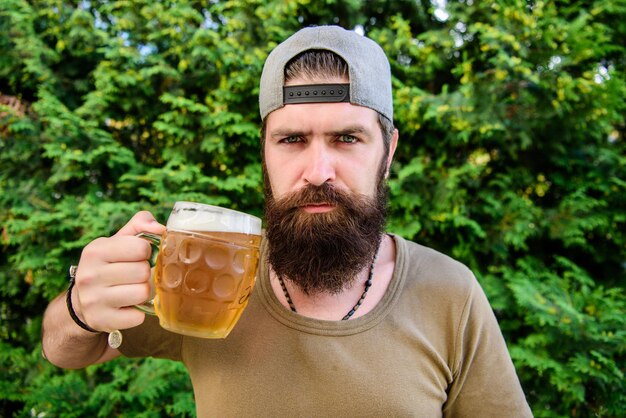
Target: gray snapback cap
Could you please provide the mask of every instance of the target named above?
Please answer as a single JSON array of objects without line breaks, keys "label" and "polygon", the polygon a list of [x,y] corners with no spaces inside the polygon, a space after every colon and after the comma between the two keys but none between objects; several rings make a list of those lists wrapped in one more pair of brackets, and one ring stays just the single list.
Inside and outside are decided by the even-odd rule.
[{"label": "gray snapback cap", "polygon": [[385,53],[379,45],[370,39],[356,33],[337,26],[321,26],[301,29],[271,51],[265,63],[261,74],[259,101],[261,118],[264,119],[271,112],[286,105],[283,95],[285,65],[294,57],[307,50],[327,50],[335,53],[345,60],[349,69],[349,99],[344,100],[353,104],[367,107],[377,111],[389,119],[393,121],[393,108],[390,65]]}]

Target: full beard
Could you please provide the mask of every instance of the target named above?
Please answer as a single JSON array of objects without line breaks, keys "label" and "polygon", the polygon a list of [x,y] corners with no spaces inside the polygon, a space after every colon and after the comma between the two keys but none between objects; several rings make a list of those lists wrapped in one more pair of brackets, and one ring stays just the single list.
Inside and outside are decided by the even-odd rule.
[{"label": "full beard", "polygon": [[[266,181],[266,236],[268,240],[269,257],[268,261],[277,275],[285,280],[290,281],[308,295],[323,293],[337,294],[353,284],[359,272],[370,265],[377,250],[385,224],[388,194],[384,175],[380,175],[375,197],[371,197],[344,192],[327,183],[320,186],[308,185],[297,191],[278,199],[274,199]],[[332,211],[321,213],[307,213],[301,207],[310,204],[318,204],[323,202],[334,206]]]}]

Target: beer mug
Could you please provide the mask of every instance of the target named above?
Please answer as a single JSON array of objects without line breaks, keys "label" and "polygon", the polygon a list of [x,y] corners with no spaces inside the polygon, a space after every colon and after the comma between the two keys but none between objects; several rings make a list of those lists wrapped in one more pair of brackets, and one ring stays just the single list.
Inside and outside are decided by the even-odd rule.
[{"label": "beer mug", "polygon": [[153,247],[153,286],[156,294],[153,299],[137,307],[147,313],[157,315],[161,326],[166,329],[180,334],[205,338],[225,338],[234,327],[245,308],[255,283],[261,237],[261,220],[257,217],[225,208],[190,202],[176,202],[166,224],[166,231],[163,236],[140,232],[139,236],[150,241]]}]

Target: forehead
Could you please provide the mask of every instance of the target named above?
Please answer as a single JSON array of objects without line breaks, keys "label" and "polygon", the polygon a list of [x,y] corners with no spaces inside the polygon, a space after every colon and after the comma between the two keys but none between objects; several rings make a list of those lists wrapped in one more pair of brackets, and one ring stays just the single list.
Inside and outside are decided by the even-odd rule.
[{"label": "forehead", "polygon": [[366,133],[373,136],[381,135],[378,120],[377,112],[368,108],[348,103],[308,103],[306,104],[289,104],[270,113],[266,119],[266,134],[271,136],[273,131],[292,130],[298,130],[314,132],[322,131],[337,131],[349,127],[358,127]]}]

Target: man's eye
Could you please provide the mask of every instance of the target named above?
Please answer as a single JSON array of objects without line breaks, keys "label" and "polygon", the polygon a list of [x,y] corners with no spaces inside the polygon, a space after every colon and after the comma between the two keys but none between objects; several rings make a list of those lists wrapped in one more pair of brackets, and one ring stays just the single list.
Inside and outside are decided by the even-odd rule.
[{"label": "man's eye", "polygon": [[296,136],[291,136],[284,138],[279,142],[290,144],[292,144],[300,142],[300,137]]},{"label": "man's eye", "polygon": [[350,144],[358,142],[358,139],[355,137],[351,135],[342,135],[338,138],[340,142]]}]

